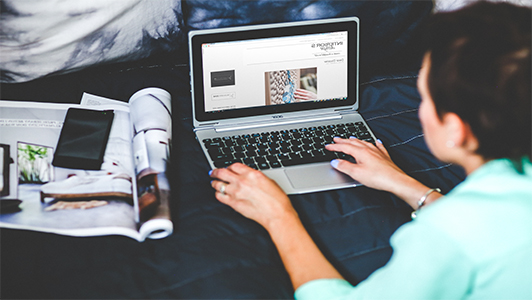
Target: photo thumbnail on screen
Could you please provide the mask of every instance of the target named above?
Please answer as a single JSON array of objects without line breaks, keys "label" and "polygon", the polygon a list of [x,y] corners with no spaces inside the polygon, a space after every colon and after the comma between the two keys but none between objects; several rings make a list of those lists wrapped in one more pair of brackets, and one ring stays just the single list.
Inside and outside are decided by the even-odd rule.
[{"label": "photo thumbnail on screen", "polygon": [[233,70],[225,70],[227,71],[223,71],[211,72],[211,87],[233,86],[235,85],[235,71]]},{"label": "photo thumbnail on screen", "polygon": [[293,69],[265,72],[265,77],[266,105],[273,105],[293,103],[305,101],[313,101],[318,100],[317,81],[317,67],[311,68]]}]

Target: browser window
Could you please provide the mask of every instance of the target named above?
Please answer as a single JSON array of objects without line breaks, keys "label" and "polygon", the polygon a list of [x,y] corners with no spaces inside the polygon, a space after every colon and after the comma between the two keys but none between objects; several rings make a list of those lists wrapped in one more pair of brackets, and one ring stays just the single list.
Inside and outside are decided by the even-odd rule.
[{"label": "browser window", "polygon": [[205,111],[208,112],[268,105],[281,105],[307,101],[319,101],[342,100],[346,99],[348,91],[347,82],[347,50],[348,42],[347,31],[238,41],[202,44],[202,50],[205,103]]}]

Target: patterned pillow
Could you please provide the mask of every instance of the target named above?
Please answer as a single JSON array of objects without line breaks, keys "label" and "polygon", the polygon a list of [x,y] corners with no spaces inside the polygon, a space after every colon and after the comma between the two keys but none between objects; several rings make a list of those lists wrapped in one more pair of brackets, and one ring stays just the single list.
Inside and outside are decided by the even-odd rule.
[{"label": "patterned pillow", "polygon": [[172,42],[178,40],[181,33],[181,0],[152,0],[148,1],[130,0],[113,1],[109,0],[71,1],[40,0],[38,1],[2,0],[0,10],[0,69],[2,82],[21,82],[30,80],[52,73],[69,71],[104,62],[130,60],[146,57],[155,51],[176,44]]}]

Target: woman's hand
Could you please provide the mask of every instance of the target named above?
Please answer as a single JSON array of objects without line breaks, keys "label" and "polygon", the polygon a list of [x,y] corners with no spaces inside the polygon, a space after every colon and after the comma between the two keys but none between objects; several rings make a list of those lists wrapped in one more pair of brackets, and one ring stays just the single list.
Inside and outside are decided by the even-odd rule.
[{"label": "woman's hand", "polygon": [[376,146],[370,143],[353,138],[347,139],[335,138],[334,143],[326,146],[326,150],[341,152],[352,156],[356,161],[356,163],[352,163],[345,160],[338,159],[330,162],[336,169],[350,176],[354,179],[369,187],[381,190],[391,191],[396,184],[397,178],[406,174],[393,163],[387,151],[381,142],[377,141]]},{"label": "woman's hand", "polygon": [[[348,139],[334,138],[334,144],[326,145],[326,150],[342,152],[352,156],[356,160],[356,164],[348,161],[339,159],[331,161],[331,165],[338,170],[350,176],[354,179],[367,186],[376,189],[390,192],[401,198],[415,209],[417,209],[417,201],[428,189],[428,188],[402,171],[391,159],[383,144],[379,141],[374,145],[370,143],[353,138]],[[425,203],[430,203],[442,195],[438,193],[432,193],[430,199]]]},{"label": "woman's hand", "polygon": [[338,272],[326,259],[311,238],[302,224],[288,197],[276,183],[261,172],[248,167],[240,163],[234,163],[226,169],[214,169],[210,175],[214,178],[212,185],[216,190],[216,197],[219,201],[228,205],[243,215],[258,222],[268,231],[279,252],[281,258],[292,281],[295,290],[303,284],[312,280],[324,278],[343,278]]},{"label": "woman's hand", "polygon": [[216,191],[215,197],[221,202],[229,206],[246,217],[256,221],[268,230],[273,222],[280,220],[287,217],[297,217],[297,214],[292,206],[288,197],[276,183],[261,172],[253,169],[241,163],[236,163],[225,169],[214,169],[210,175],[214,179],[211,184]]}]

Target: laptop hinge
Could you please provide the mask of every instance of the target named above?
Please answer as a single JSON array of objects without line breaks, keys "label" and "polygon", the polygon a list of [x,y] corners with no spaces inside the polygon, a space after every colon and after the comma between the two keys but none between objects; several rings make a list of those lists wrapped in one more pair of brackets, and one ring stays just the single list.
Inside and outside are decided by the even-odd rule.
[{"label": "laptop hinge", "polygon": [[334,111],[337,112],[341,114],[356,112],[358,112],[352,108],[345,108],[341,109],[338,109]]},{"label": "laptop hinge", "polygon": [[220,123],[218,122],[212,122],[210,123],[204,123],[198,126],[200,126],[205,128],[209,127],[210,128],[217,125],[218,124]]},{"label": "laptop hinge", "polygon": [[211,130],[215,127],[218,122],[214,122],[212,123],[202,124],[197,127],[196,127],[192,130],[195,132],[203,130]]},{"label": "laptop hinge", "polygon": [[297,118],[286,120],[277,120],[273,122],[272,121],[264,122],[256,123],[258,122],[250,123],[244,123],[237,125],[231,124],[233,125],[215,126],[214,129],[218,132],[223,132],[237,130],[243,130],[255,128],[276,126],[280,126],[301,123],[313,122],[318,121],[325,121],[330,120],[341,119],[343,116],[336,114],[335,115],[331,115],[309,118],[310,117],[302,118]]}]

